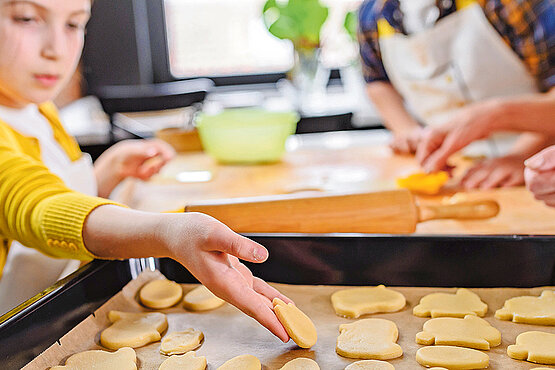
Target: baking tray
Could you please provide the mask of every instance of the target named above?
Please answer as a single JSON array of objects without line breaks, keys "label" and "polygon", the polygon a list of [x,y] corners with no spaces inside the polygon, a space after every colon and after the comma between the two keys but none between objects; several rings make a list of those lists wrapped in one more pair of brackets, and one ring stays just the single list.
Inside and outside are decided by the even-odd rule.
[{"label": "baking tray", "polygon": [[[555,237],[515,235],[505,236],[400,236],[359,234],[304,235],[276,234],[268,235],[251,234],[246,235],[269,248],[271,258],[262,265],[248,264],[255,274],[269,281],[292,284],[357,285],[375,285],[381,283],[392,286],[493,287],[527,287],[555,285]],[[157,268],[170,279],[183,283],[197,282],[182,266],[170,260],[160,259],[137,265],[136,261],[94,261],[16,309],[0,318],[0,363],[5,369],[19,368],[38,355],[118,292],[144,268]]]}]

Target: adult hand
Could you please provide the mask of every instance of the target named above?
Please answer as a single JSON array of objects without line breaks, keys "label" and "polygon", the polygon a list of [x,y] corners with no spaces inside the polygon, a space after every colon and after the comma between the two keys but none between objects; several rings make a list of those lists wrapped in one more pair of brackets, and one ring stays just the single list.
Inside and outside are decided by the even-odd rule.
[{"label": "adult hand", "polygon": [[415,153],[422,136],[423,128],[419,127],[405,132],[398,132],[393,134],[393,138],[390,144],[391,149],[396,153],[401,154],[411,154]]},{"label": "adult hand", "polygon": [[184,266],[203,284],[216,295],[232,304],[248,315],[254,318],[284,342],[289,341],[289,336],[273,311],[272,301],[276,296],[287,303],[292,301],[262,280],[253,276],[250,270],[238,260],[240,259],[255,263],[263,263],[268,257],[268,251],[259,244],[234,232],[222,223],[211,217],[200,213],[166,215],[173,220],[166,224],[163,237],[170,252],[170,257],[178,261]]},{"label": "adult hand", "polygon": [[485,189],[489,189],[499,187],[507,187],[516,186],[524,184],[524,157],[514,155],[483,160],[479,162],[467,171],[461,180],[460,185],[466,189],[472,189],[476,188]]},{"label": "adult hand", "polygon": [[527,188],[533,193],[535,198],[542,201],[548,206],[555,207],[555,145],[547,148],[525,161],[525,180]]},{"label": "adult hand", "polygon": [[486,138],[496,129],[495,124],[498,111],[498,103],[493,100],[483,102],[475,103],[464,108],[459,111],[452,120],[439,127],[430,127],[425,129],[416,152],[417,159],[426,172],[434,172],[444,169],[450,156],[475,141]]}]

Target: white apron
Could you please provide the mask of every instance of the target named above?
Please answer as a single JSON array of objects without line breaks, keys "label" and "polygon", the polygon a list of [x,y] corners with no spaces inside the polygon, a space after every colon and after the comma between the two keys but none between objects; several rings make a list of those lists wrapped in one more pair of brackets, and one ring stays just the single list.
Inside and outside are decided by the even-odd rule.
[{"label": "white apron", "polygon": [[[13,240],[8,253],[6,263],[0,281],[0,315],[6,312],[50,286],[56,281],[74,271],[79,267],[80,261],[72,260],[51,258],[32,248],[26,247]],[[63,150],[58,146],[62,154],[56,148],[52,149],[54,138],[45,131],[39,131],[39,135],[29,135],[29,127],[17,127],[20,122],[8,122],[11,126],[24,135],[37,137],[41,143],[41,154],[44,162],[52,172],[59,176],[70,189],[93,196],[97,196],[97,187],[91,157],[85,152],[79,160],[71,162]],[[50,150],[42,146],[43,141],[49,141]],[[42,134],[47,137],[38,137]],[[60,156],[65,154],[65,158]]]},{"label": "white apron", "polygon": [[403,97],[409,109],[424,125],[440,125],[447,122],[463,107],[474,102],[491,98],[539,92],[537,83],[517,54],[508,46],[486,18],[481,8],[476,2],[466,1],[466,5],[452,14],[441,19],[431,27],[411,35],[397,34],[386,20],[382,19],[378,22],[379,40],[383,64],[391,82]]}]

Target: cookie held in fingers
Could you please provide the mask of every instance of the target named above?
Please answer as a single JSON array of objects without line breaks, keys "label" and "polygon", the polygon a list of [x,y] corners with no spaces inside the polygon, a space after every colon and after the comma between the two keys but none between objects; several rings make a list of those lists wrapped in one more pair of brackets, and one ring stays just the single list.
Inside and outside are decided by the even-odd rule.
[{"label": "cookie held in fingers", "polygon": [[297,307],[291,303],[287,304],[278,298],[274,298],[272,302],[276,315],[281,323],[284,327],[291,338],[300,348],[311,348],[317,341],[317,331],[311,319]]}]

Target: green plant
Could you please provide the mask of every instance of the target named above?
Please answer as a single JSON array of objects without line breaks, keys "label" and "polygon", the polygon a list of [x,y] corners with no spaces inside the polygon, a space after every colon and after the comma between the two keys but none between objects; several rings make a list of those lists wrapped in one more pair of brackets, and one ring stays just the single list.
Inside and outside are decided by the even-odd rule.
[{"label": "green plant", "polygon": [[270,33],[279,38],[291,40],[296,50],[308,50],[320,47],[320,31],[324,23],[328,16],[328,8],[324,6],[317,0],[267,0],[263,9],[263,16],[264,22]]},{"label": "green plant", "polygon": [[346,13],[343,26],[347,33],[353,41],[357,41],[358,16],[358,15],[357,11],[351,11]]}]

